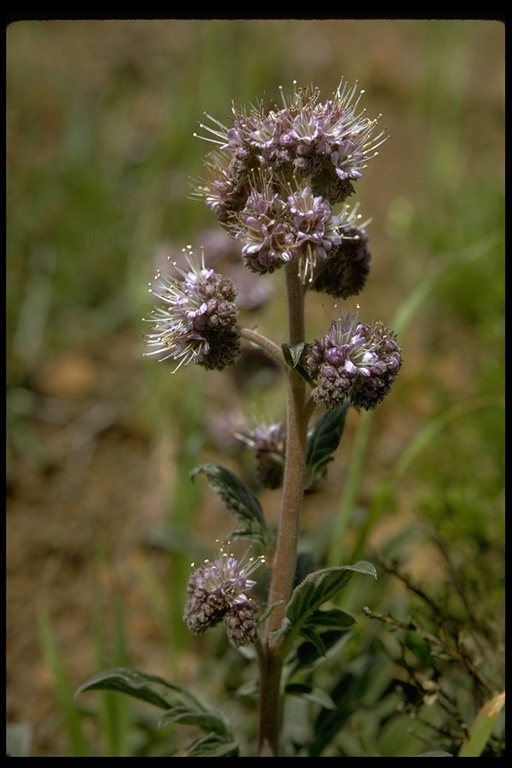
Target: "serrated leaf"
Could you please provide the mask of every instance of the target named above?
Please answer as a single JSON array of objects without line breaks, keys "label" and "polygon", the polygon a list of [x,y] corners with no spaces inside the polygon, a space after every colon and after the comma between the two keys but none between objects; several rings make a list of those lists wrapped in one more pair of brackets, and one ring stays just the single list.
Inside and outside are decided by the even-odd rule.
[{"label": "serrated leaf", "polygon": [[199,701],[190,693],[179,686],[172,684],[160,677],[128,668],[117,668],[104,671],[94,676],[80,686],[75,693],[75,698],[82,692],[93,690],[109,690],[124,693],[166,710],[170,709],[176,706],[183,706],[198,710],[205,710]]},{"label": "serrated leaf", "polygon": [[326,709],[335,709],[336,705],[332,698],[323,690],[315,686],[299,683],[286,685],[285,692],[286,694],[298,696],[314,703],[318,704]]},{"label": "serrated leaf", "polygon": [[349,583],[354,573],[359,573],[377,578],[376,570],[373,565],[366,561],[361,561],[351,566],[340,566],[323,569],[309,574],[304,579],[294,590],[286,609],[285,620],[280,628],[269,635],[269,639],[272,645],[281,636],[286,635],[286,652],[290,649],[292,640],[301,629],[312,613]]},{"label": "serrated leaf", "polygon": [[231,739],[222,739],[216,733],[211,733],[193,743],[187,750],[187,756],[196,757],[229,757],[238,756],[239,747],[237,743]]},{"label": "serrated leaf", "polygon": [[494,728],[505,703],[505,693],[501,693],[485,703],[478,713],[470,728],[468,736],[463,743],[459,752],[458,757],[480,757]]},{"label": "serrated leaf", "polygon": [[348,401],[338,408],[325,411],[319,418],[308,435],[306,450],[306,473],[305,490],[311,489],[322,476],[327,465],[333,460],[334,454],[338,447],[345,427],[346,415],[351,403]]},{"label": "serrated leaf", "polygon": [[[226,468],[212,463],[206,463],[193,470],[189,475],[192,479],[200,472],[205,474],[211,487],[221,499],[226,507],[235,517],[246,525],[248,529],[247,534],[252,533],[260,540],[266,541],[268,537],[268,530],[264,518],[262,509],[258,499],[249,487],[232,472]],[[242,532],[237,532],[239,538]]]}]

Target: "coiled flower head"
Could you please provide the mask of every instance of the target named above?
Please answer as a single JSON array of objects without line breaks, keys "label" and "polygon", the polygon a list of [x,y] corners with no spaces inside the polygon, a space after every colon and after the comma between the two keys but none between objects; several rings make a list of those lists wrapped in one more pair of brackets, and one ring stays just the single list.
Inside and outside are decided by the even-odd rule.
[{"label": "coiled flower head", "polygon": [[328,257],[320,263],[310,283],[311,290],[326,293],[336,298],[347,299],[359,294],[365,285],[370,269],[371,254],[368,249],[368,237],[364,229],[346,225],[341,231],[342,233],[338,243],[331,250]]},{"label": "coiled flower head", "polygon": [[[225,229],[242,244],[242,258],[246,267],[258,274],[270,273],[292,261],[296,261],[303,284],[311,283],[317,272],[317,266],[334,254],[343,241],[343,230],[354,225],[353,217],[347,220],[348,208],[338,215],[332,214],[332,206],[345,200],[354,190],[351,183],[361,177],[368,161],[377,155],[377,148],[385,139],[383,132],[376,132],[377,120],[369,120],[358,107],[363,91],[358,92],[358,86],[349,87],[342,81],[331,98],[321,103],[319,89],[312,87],[296,88],[289,98],[282,93],[282,106],[262,102],[248,111],[232,104],[233,122],[231,128],[208,115],[211,125],[200,126],[211,135],[202,137],[216,145],[205,161],[211,180],[196,180],[193,194],[204,199]],[[337,281],[363,287],[361,252],[358,261],[352,253],[347,274],[347,258],[339,258],[329,266]],[[326,286],[330,281],[327,273],[317,284]],[[344,285],[337,297],[344,295],[347,289]]]},{"label": "coiled flower head", "polygon": [[201,263],[197,263],[190,248],[187,252],[188,271],[174,267],[183,279],[178,279],[157,273],[155,285],[149,290],[161,303],[151,313],[147,321],[153,324],[154,330],[144,336],[148,355],[159,355],[159,361],[172,359],[178,362],[174,372],[182,366],[192,362],[208,369],[221,369],[235,363],[240,353],[240,341],[236,326],[238,310],[234,300],[238,291],[231,281],[205,266],[203,252]]},{"label": "coiled flower head", "polygon": [[319,266],[329,259],[341,244],[343,238],[354,237],[350,232],[356,232],[356,222],[361,219],[357,206],[344,205],[339,214],[334,214],[328,201],[320,195],[314,195],[310,186],[306,184],[301,187],[296,184],[274,179],[266,172],[253,174],[249,194],[244,208],[233,215],[227,228],[231,235],[242,244],[242,260],[249,270],[260,275],[271,272],[294,260],[303,284],[311,283]]},{"label": "coiled flower head", "polygon": [[365,116],[365,110],[358,111],[359,102],[364,91],[358,91],[358,82],[352,87],[342,80],[331,98],[320,103],[320,89],[313,87],[298,88],[295,83],[292,95],[287,98],[281,88],[282,106],[261,102],[248,111],[232,104],[233,124],[229,127],[207,114],[212,125],[200,125],[211,135],[201,137],[216,144],[216,150],[206,159],[206,164],[213,176],[211,183],[198,181],[194,192],[203,197],[222,222],[234,211],[242,209],[246,183],[255,169],[262,169],[289,179],[311,178],[315,195],[322,195],[332,204],[340,202],[353,192],[352,182],[361,177],[368,161],[377,155],[377,148],[385,139],[383,131],[375,132],[378,118],[371,120]]},{"label": "coiled flower head", "polygon": [[250,576],[264,561],[263,557],[254,558],[245,556],[239,561],[221,547],[217,558],[212,562],[207,560],[191,574],[187,586],[187,602],[184,609],[183,618],[190,630],[197,634],[202,634],[209,628],[224,620],[229,638],[238,646],[247,645],[257,639],[258,633],[256,620],[257,602],[246,593],[257,583]]},{"label": "coiled flower head", "polygon": [[316,384],[311,394],[314,400],[328,409],[338,408],[348,397],[354,406],[369,410],[374,409],[388,394],[402,364],[402,352],[397,342],[395,334],[379,322],[371,326],[359,322],[356,315],[348,314],[345,320],[341,318],[331,324],[329,331],[324,337],[310,345],[305,357],[305,369]]}]

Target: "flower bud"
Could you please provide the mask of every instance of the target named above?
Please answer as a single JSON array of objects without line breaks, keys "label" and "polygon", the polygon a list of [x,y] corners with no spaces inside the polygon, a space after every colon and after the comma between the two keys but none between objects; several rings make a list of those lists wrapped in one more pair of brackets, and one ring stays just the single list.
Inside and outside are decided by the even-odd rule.
[{"label": "flower bud", "polygon": [[174,372],[182,366],[192,362],[208,369],[222,369],[235,363],[241,352],[240,340],[236,325],[238,309],[234,301],[238,291],[231,281],[204,265],[204,252],[200,265],[194,260],[192,252],[187,251],[188,271],[176,267],[176,271],[182,276],[182,280],[157,274],[156,285],[150,290],[161,302],[146,321],[153,323],[154,329],[144,339],[149,350],[148,355],[159,355],[159,361],[172,359],[178,362]]},{"label": "flower bud", "polygon": [[255,617],[257,602],[245,593],[257,583],[249,577],[265,559],[262,557],[237,560],[233,555],[229,555],[221,548],[218,558],[211,563],[208,559],[190,575],[187,586],[187,600],[183,614],[183,618],[189,629],[197,634],[201,634],[224,619],[228,635],[238,647],[255,641],[258,635]]},{"label": "flower bud", "polygon": [[314,400],[328,409],[338,408],[348,397],[354,406],[369,410],[375,408],[388,394],[402,364],[402,352],[397,342],[395,334],[379,322],[371,326],[358,322],[357,316],[348,314],[345,320],[340,319],[332,323],[328,333],[321,339],[310,345],[305,355],[305,369],[315,384],[312,394]]}]

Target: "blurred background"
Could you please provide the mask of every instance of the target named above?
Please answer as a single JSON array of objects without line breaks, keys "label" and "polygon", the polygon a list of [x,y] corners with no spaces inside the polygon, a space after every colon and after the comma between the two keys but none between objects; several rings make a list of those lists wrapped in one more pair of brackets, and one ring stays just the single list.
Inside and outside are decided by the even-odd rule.
[{"label": "blurred background", "polygon": [[[504,26],[498,21],[387,20],[210,20],[23,21],[7,27],[7,724],[16,726],[31,755],[169,754],[173,733],[156,733],[154,713],[131,703],[87,693],[72,703],[74,689],[104,667],[130,665],[209,693],[235,709],[225,690],[226,669],[239,682],[247,672],[219,637],[191,637],[181,620],[189,564],[233,528],[233,520],[200,476],[191,483],[188,472],[205,461],[217,461],[253,480],[250,455],[233,446],[229,427],[260,408],[272,421],[282,418],[283,395],[277,371],[248,354],[232,373],[207,372],[193,366],[178,373],[143,356],[144,318],[153,307],[147,286],[164,259],[190,243],[197,249],[219,229],[209,208],[190,197],[190,179],[203,175],[203,157],[211,146],[193,136],[205,112],[228,124],[232,101],[249,106],[263,97],[280,101],[279,87],[315,84],[328,99],[342,78],[366,90],[360,105],[390,134],[351,197],[368,219],[372,268],[366,289],[358,298],[362,321],[381,320],[398,332],[405,362],[392,393],[362,430],[359,414],[350,412],[341,447],[323,488],[307,497],[303,522],[305,541],[313,532],[337,530],[340,564],[357,557],[395,565],[448,611],[448,584],[459,597],[449,621],[460,626],[473,617],[483,638],[479,647],[492,693],[500,691],[503,649],[504,149]],[[346,597],[362,631],[388,653],[375,703],[390,701],[390,710],[374,718],[373,747],[377,754],[415,754],[423,745],[406,739],[391,684],[403,674],[381,626],[361,615],[362,606],[409,616],[411,598],[402,580],[381,565],[377,584],[356,586]],[[285,340],[281,276],[275,272],[261,309],[244,309],[243,320],[280,342]],[[335,311],[327,296],[311,297],[307,308],[308,338],[324,334]],[[345,480],[354,469],[353,447],[359,437],[358,481],[348,497]],[[261,495],[269,519],[274,519],[278,491]],[[466,716],[472,718],[477,704],[468,697]],[[357,654],[348,647],[347,663]]]}]

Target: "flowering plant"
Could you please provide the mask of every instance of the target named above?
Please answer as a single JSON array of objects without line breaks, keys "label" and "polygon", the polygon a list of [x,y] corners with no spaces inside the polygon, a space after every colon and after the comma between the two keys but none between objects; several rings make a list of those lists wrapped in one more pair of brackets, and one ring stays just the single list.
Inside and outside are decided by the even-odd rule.
[{"label": "flowering plant", "polygon": [[[355,621],[338,607],[325,607],[356,573],[376,577],[375,567],[366,561],[298,573],[299,525],[304,494],[323,478],[341,439],[348,407],[373,411],[388,395],[402,364],[402,352],[394,332],[378,321],[370,325],[359,320],[358,311],[336,317],[320,339],[307,339],[305,319],[306,298],[310,291],[326,293],[337,302],[358,295],[364,288],[370,269],[369,239],[357,207],[346,202],[386,135],[358,108],[362,92],[342,82],[331,98],[322,103],[316,87],[297,88],[278,105],[259,104],[248,111],[234,105],[231,128],[210,117],[210,126],[201,126],[215,146],[204,162],[209,175],[194,182],[194,194],[210,207],[223,230],[239,244],[241,262],[256,277],[283,270],[288,318],[288,338],[277,341],[239,323],[236,283],[209,267],[207,251],[198,258],[186,248],[186,266],[175,266],[174,276],[157,275],[152,291],[159,304],[147,319],[151,327],[146,337],[147,354],[174,363],[174,372],[189,364],[220,370],[237,364],[243,344],[258,348],[283,370],[287,388],[286,419],[271,425],[258,425],[238,437],[255,451],[261,487],[281,489],[280,511],[276,531],[268,524],[256,493],[227,468],[214,463],[203,464],[191,474],[203,473],[228,510],[245,526],[231,538],[251,541],[261,554],[238,558],[221,546],[218,556],[193,569],[188,582],[183,617],[188,629],[199,635],[223,623],[229,642],[247,652],[252,649],[259,668],[259,718],[258,757],[283,755],[284,698],[289,694],[319,698],[329,707],[328,694],[294,678],[301,665],[301,642],[306,642],[318,660]],[[189,747],[188,756],[238,756],[238,742],[225,718],[184,689],[160,678],[130,669],[108,670],[86,682],[79,690],[118,689],[164,709],[161,725],[173,722],[198,726],[205,734]]]}]

